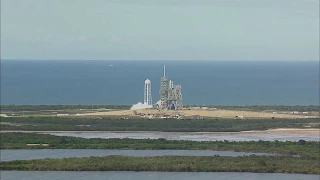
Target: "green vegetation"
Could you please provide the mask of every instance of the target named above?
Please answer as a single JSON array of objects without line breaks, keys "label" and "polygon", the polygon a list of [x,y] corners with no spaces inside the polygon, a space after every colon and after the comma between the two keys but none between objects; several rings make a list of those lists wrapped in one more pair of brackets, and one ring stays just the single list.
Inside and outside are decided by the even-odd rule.
[{"label": "green vegetation", "polygon": [[[297,155],[305,157],[319,157],[319,153],[320,143],[300,140],[299,142],[282,142],[276,141],[272,142],[268,141],[259,141],[257,142],[253,141],[239,142],[217,141],[204,141],[200,142],[194,141],[169,140],[161,139],[108,139],[94,138],[90,139],[71,137],[62,137],[44,134],[28,133],[1,133],[0,136],[1,141],[0,148],[3,149],[32,149],[39,148],[43,149],[47,148],[54,149],[166,149],[213,150],[225,151],[258,152],[292,155]],[[39,146],[27,146],[27,144],[49,144],[49,147]]]},{"label": "green vegetation", "polygon": [[108,156],[106,157],[72,158],[56,159],[24,160],[4,162],[0,162],[0,170],[18,170],[51,171],[180,171],[203,172],[249,172],[272,173],[290,173],[313,174],[319,174],[319,162],[315,159],[307,159],[295,157],[279,156],[273,157],[261,156],[223,157],[217,156],[209,157],[177,156],[145,157],[115,156]]},{"label": "green vegetation", "polygon": [[68,117],[64,118],[60,117],[12,117],[8,118],[1,118],[0,130],[19,130],[42,131],[156,131],[179,132],[234,132],[254,130],[265,130],[275,128],[304,128],[307,126],[315,128],[319,127],[318,125],[320,118],[308,119],[246,119],[242,120],[232,119],[204,119],[200,120],[188,119],[181,120],[177,119],[151,119],[151,120],[142,118],[140,119],[124,119],[108,117],[101,118],[97,117],[96,118],[72,117]]},{"label": "green vegetation", "polygon": [[[301,140],[297,142],[281,142],[277,141],[271,142],[267,141],[231,142],[225,141],[207,142],[185,141],[159,139],[153,140],[147,139],[143,140],[135,139],[104,139],[96,138],[90,139],[70,137],[60,137],[51,135],[31,133],[0,133],[1,145],[1,149],[26,148],[49,148],[53,149],[76,148],[83,149],[87,148],[102,149],[197,149],[222,150],[252,152],[264,152],[269,153],[282,154],[282,156],[258,156],[226,157],[214,156],[210,157],[176,156],[141,157],[119,156],[94,157],[84,158],[44,159],[36,160],[23,160],[0,162],[0,170],[20,170],[53,171],[182,171],[205,172],[234,172],[289,173],[319,174],[320,146],[320,142],[312,142]],[[27,146],[27,144],[49,144],[49,147],[37,146]]]},{"label": "green vegetation", "polygon": [[[0,162],[0,170],[24,170],[91,171],[183,171],[206,172],[266,172],[320,174],[320,142],[313,142],[301,140],[297,142],[262,141],[232,142],[226,141],[204,142],[155,139],[106,139],[96,138],[90,139],[71,137],[62,137],[50,135],[33,133],[0,133],[0,149],[7,149],[178,149],[231,151],[271,153],[280,154],[285,156],[260,156],[224,157],[217,156],[209,157],[172,156],[148,157],[111,156],[103,157],[77,158],[28,160]],[[180,120],[176,119],[154,119],[150,120],[141,118],[125,119],[114,117],[1,117],[0,130],[57,131],[156,131],[179,132],[233,132],[255,130],[263,130],[275,128],[320,128],[319,122],[320,118],[310,119],[222,119],[218,118],[197,120],[191,119]],[[61,113],[76,113],[81,109],[88,111],[101,108],[112,109],[129,109],[130,105],[37,105],[33,106],[27,105],[1,105],[1,112],[27,113],[31,115],[41,113],[46,115],[52,113],[51,110]],[[259,111],[297,111],[302,112],[307,111],[319,112],[319,106],[206,106],[221,109]],[[38,146],[38,144],[46,144],[49,146]]]}]

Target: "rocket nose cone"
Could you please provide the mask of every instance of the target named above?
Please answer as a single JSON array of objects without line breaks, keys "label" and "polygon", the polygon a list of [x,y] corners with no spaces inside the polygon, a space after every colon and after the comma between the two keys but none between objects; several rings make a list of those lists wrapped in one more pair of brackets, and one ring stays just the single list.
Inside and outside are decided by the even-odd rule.
[{"label": "rocket nose cone", "polygon": [[146,81],[145,79],[145,84],[151,84],[151,82],[148,78]]}]

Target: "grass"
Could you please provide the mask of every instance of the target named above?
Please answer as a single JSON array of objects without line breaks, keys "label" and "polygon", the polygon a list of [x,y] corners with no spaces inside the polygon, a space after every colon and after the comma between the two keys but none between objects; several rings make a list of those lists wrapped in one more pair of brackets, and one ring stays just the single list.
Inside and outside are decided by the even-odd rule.
[{"label": "grass", "polygon": [[121,156],[108,156],[104,157],[73,158],[55,159],[24,160],[0,162],[0,170],[17,170],[48,171],[150,171],[199,172],[244,172],[267,173],[288,173],[311,174],[319,174],[319,162],[315,159],[308,159],[295,157],[281,156],[270,157],[262,156],[223,157],[218,156],[208,157],[178,156],[139,157]]},{"label": "grass", "polygon": [[[304,128],[309,125],[312,128],[319,128],[319,122],[320,118],[308,119],[241,119],[243,120],[235,119],[221,119],[217,118],[205,119],[186,119],[182,120],[176,119],[146,119],[142,118],[138,119],[124,119],[109,117],[100,118],[98,117],[94,118],[76,117],[12,117],[8,118],[1,118],[0,130],[19,130],[42,131],[155,131],[178,132],[234,132],[254,130],[265,130],[275,128]],[[85,126],[78,126],[80,125],[87,125]]]}]

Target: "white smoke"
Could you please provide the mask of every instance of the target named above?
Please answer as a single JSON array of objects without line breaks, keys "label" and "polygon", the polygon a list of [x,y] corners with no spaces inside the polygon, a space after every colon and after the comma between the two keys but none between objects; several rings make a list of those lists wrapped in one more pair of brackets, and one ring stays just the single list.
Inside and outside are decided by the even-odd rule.
[{"label": "white smoke", "polygon": [[133,106],[129,109],[131,110],[137,110],[144,109],[153,108],[153,106],[151,105],[149,105],[146,103],[137,102],[139,103],[132,105]]}]

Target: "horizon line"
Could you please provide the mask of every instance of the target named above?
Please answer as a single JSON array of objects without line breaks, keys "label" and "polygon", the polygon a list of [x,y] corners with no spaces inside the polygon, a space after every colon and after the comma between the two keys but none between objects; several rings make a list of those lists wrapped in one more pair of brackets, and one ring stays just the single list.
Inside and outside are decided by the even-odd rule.
[{"label": "horizon line", "polygon": [[9,60],[15,61],[19,60],[17,61],[214,61],[218,62],[225,61],[254,61],[258,62],[265,61],[279,62],[284,61],[289,62],[287,61],[296,62],[306,62],[315,61],[319,62],[319,59],[315,60],[266,60],[268,59],[262,60],[248,60],[243,59],[233,60],[203,60],[205,59],[199,60],[195,60],[177,59],[157,59],[153,60],[143,59],[121,59],[113,59],[115,60],[109,59],[15,59],[7,58],[5,59],[1,58],[0,60],[10,61]]}]

